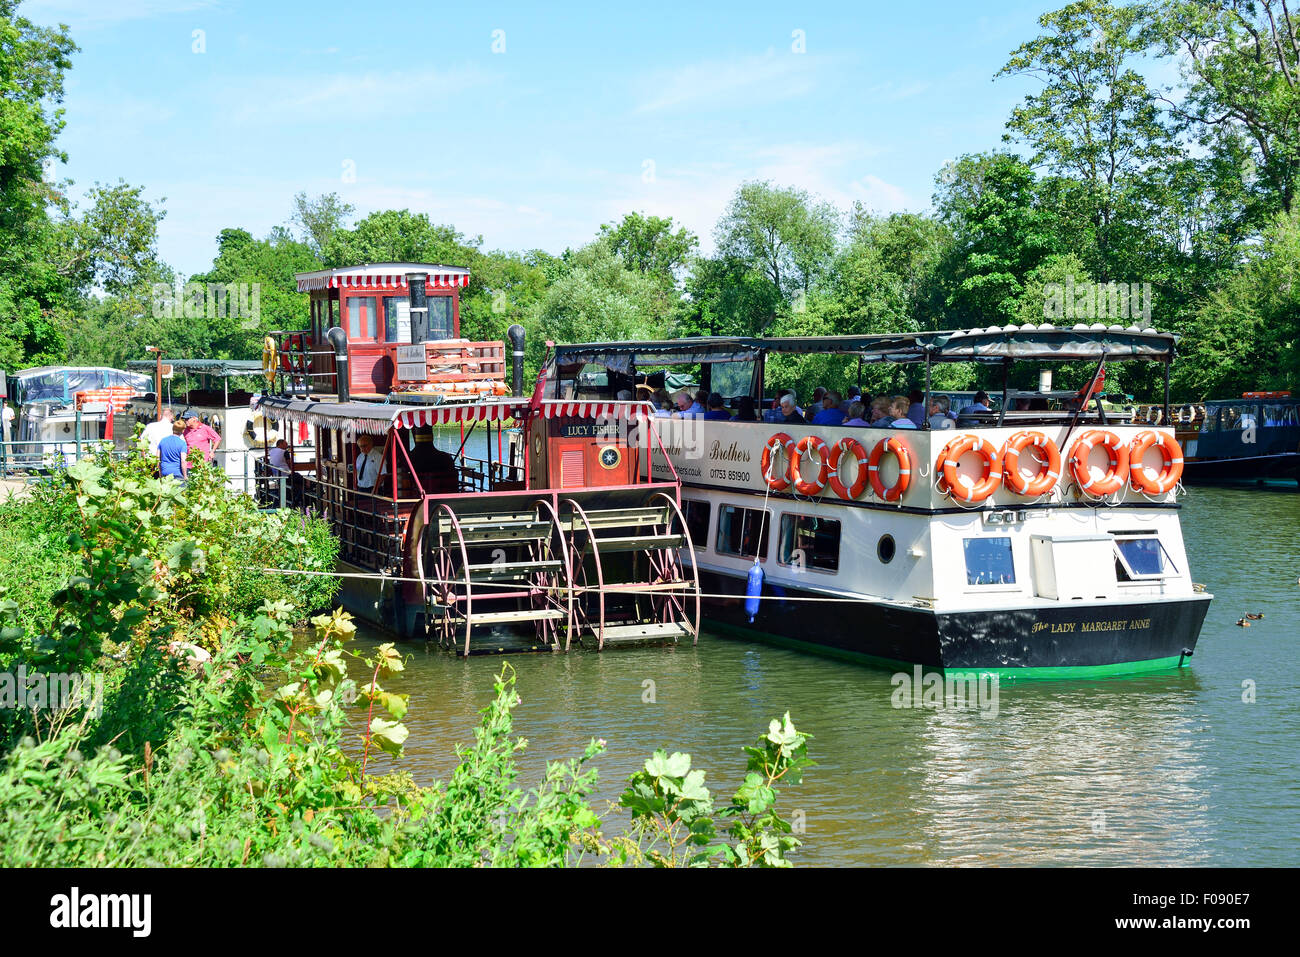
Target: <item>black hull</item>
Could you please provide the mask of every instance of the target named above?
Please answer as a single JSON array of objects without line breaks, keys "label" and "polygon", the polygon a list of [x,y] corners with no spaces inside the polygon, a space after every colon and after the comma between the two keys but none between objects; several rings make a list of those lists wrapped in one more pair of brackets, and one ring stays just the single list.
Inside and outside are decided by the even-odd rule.
[{"label": "black hull", "polygon": [[1071,603],[1049,608],[990,610],[950,613],[864,601],[784,601],[780,598],[826,598],[815,593],[766,586],[760,611],[751,625],[744,611],[745,579],[701,570],[701,586],[705,594],[736,594],[736,599],[705,599],[705,631],[720,626],[722,630],[884,666],[915,665],[939,669],[973,670],[1047,677],[1085,676],[1182,667],[1193,652],[1211,599],[1200,596],[1179,600],[1141,601],[1083,606]]},{"label": "black hull", "polygon": [[1190,460],[1185,464],[1183,479],[1185,484],[1244,482],[1284,481],[1300,483],[1300,453],[1274,455]]}]

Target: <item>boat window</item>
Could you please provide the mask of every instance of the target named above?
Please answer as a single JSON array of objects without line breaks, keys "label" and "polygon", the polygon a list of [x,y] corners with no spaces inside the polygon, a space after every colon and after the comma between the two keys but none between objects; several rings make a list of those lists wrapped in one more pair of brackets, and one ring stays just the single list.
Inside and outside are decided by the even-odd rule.
[{"label": "boat window", "polygon": [[754,373],[755,361],[720,362],[712,364],[711,375],[711,391],[717,392],[726,399],[730,399],[751,394]]},{"label": "boat window", "polygon": [[453,318],[452,297],[448,295],[434,295],[429,297],[427,302],[429,319],[428,336],[430,340],[453,339]]},{"label": "boat window", "polygon": [[384,299],[384,319],[385,341],[389,342],[412,343],[409,304],[409,297],[391,296]]},{"label": "boat window", "polygon": [[721,505],[719,513],[716,547],[717,553],[753,558],[757,555],[765,561],[769,542],[770,516],[766,516],[764,510],[752,509],[729,505]]},{"label": "boat window", "polygon": [[1293,404],[1269,404],[1264,406],[1264,426],[1294,426],[1300,423],[1297,413],[1297,406]]},{"label": "boat window", "polygon": [[1241,430],[1258,427],[1257,406],[1252,403],[1246,404],[1232,405],[1221,407],[1219,411],[1219,429],[1224,431]]},{"label": "boat window", "polygon": [[1008,537],[965,538],[964,547],[968,584],[973,585],[998,584],[1014,584],[1016,581],[1011,541]]},{"label": "boat window", "polygon": [[348,325],[348,339],[377,339],[377,328],[376,297],[349,297],[347,301]]},{"label": "boat window", "polygon": [[1116,556],[1116,574],[1119,581],[1137,581],[1163,578],[1170,574],[1177,574],[1177,570],[1157,536],[1153,535],[1127,535],[1115,534]]},{"label": "boat window", "polygon": [[682,506],[687,528],[695,549],[703,549],[707,547],[711,506],[709,502],[705,501],[683,499]]},{"label": "boat window", "polygon": [[782,515],[778,561],[782,564],[829,571],[837,571],[840,547],[840,522],[813,516],[787,514]]}]

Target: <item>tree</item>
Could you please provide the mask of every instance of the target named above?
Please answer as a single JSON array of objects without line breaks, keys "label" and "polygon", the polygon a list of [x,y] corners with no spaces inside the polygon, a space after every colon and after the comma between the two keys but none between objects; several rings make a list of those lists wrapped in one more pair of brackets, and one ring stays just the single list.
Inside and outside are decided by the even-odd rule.
[{"label": "tree", "polygon": [[538,308],[536,328],[539,336],[559,342],[616,341],[661,338],[667,331],[669,307],[660,284],[646,274],[626,268],[606,243],[596,242],[575,253],[572,269],[549,288]]},{"label": "tree", "polygon": [[64,250],[56,269],[75,289],[84,290],[96,285],[110,293],[121,292],[137,283],[142,277],[152,274],[152,268],[157,262],[157,243],[158,223],[166,216],[160,202],[156,207],[143,198],[143,188],[130,186],[121,181],[114,187],[96,185],[86,195],[92,204],[82,217],[76,217],[69,208],[59,224],[59,241]]},{"label": "tree", "polygon": [[831,204],[814,201],[806,191],[791,187],[781,189],[766,182],[748,182],[740,186],[715,230],[719,257],[741,263],[765,277],[781,301],[789,303],[797,292],[807,295],[829,266],[834,254],[840,214]]},{"label": "tree", "polygon": [[1182,100],[1163,98],[1172,117],[1205,148],[1249,160],[1237,167],[1253,195],[1253,221],[1266,222],[1277,210],[1289,214],[1295,207],[1297,178],[1300,174],[1300,20],[1284,0],[1162,0],[1154,16],[1154,31],[1162,54],[1179,58],[1188,87]]},{"label": "tree", "polygon": [[1024,75],[1039,78],[1044,86],[1012,111],[1005,140],[1020,137],[1033,151],[1031,164],[1078,182],[1095,232],[1097,268],[1105,272],[1113,268],[1112,255],[1126,246],[1125,225],[1142,221],[1135,192],[1149,169],[1177,154],[1170,132],[1164,125],[1156,96],[1132,64],[1146,52],[1150,43],[1142,6],[1117,6],[1108,0],[1078,0],[1038,18],[1046,33],[1018,47],[997,75]]},{"label": "tree", "polygon": [[370,214],[351,229],[335,229],[321,253],[326,267],[338,267],[380,262],[405,262],[453,265],[470,267],[473,276],[473,266],[480,253],[481,237],[468,238],[449,225],[434,225],[424,213],[415,214],[408,210],[389,210]]},{"label": "tree", "polygon": [[352,204],[343,202],[336,193],[322,194],[310,200],[305,192],[299,192],[294,197],[290,224],[300,229],[301,239],[318,258],[336,232],[345,228],[345,222],[356,210]]},{"label": "tree", "polygon": [[608,223],[600,225],[600,236],[608,241],[613,252],[628,266],[655,277],[669,285],[674,284],[678,275],[685,267],[691,254],[698,245],[698,238],[684,227],[674,230],[672,217],[663,218],[634,212],[626,214],[618,224]]}]

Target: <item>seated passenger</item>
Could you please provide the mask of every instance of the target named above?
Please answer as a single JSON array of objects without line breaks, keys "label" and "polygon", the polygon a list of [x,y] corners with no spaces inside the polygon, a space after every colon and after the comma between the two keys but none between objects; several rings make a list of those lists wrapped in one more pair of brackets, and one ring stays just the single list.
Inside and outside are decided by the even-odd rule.
[{"label": "seated passenger", "polygon": [[812,420],[812,424],[834,426],[842,424],[844,419],[844,413],[840,407],[842,400],[841,396],[833,390],[827,390],[822,398],[822,409],[816,413]]},{"label": "seated passenger", "polygon": [[989,398],[987,392],[981,390],[976,393],[973,403],[963,408],[959,414],[958,425],[970,425],[978,422],[974,415],[980,413],[988,413],[992,411],[988,404]]},{"label": "seated passenger", "polygon": [[919,389],[914,389],[910,391],[909,400],[909,404],[907,415],[918,428],[923,424],[926,416],[924,402],[924,395]]},{"label": "seated passenger", "polygon": [[869,420],[870,425],[878,427],[887,427],[889,424],[890,414],[889,412],[890,400],[887,396],[879,396],[871,401]]},{"label": "seated passenger", "polygon": [[860,388],[855,385],[849,387],[846,393],[844,400],[841,404],[840,408],[844,413],[846,418],[851,417],[850,408],[854,402],[864,401],[864,408],[866,403],[862,398]]},{"label": "seated passenger", "polygon": [[723,397],[718,393],[714,392],[709,395],[707,400],[708,410],[704,413],[703,418],[710,421],[730,421],[731,417],[725,408]]},{"label": "seated passenger", "polygon": [[674,399],[678,410],[673,413],[673,417],[686,418],[701,417],[705,411],[699,403],[693,400],[689,392],[684,390],[678,392]]},{"label": "seated passenger", "polygon": [[737,413],[735,417],[735,421],[742,422],[756,422],[759,420],[753,398],[749,396],[743,396],[737,402]]},{"label": "seated passenger", "polygon": [[861,401],[855,401],[849,404],[848,417],[842,424],[846,426],[866,427],[870,424],[865,420],[866,408]]},{"label": "seated passenger", "polygon": [[669,417],[672,413],[672,404],[671,399],[667,390],[661,388],[653,392],[652,401],[656,409],[655,417]]},{"label": "seated passenger", "polygon": [[793,425],[807,425],[807,421],[797,407],[793,393],[787,392],[780,397],[779,403],[780,407],[777,422],[782,424]]},{"label": "seated passenger", "polygon": [[891,409],[893,415],[892,428],[917,429],[916,423],[909,417],[908,412],[911,405],[910,399],[906,396],[896,396],[893,401]]},{"label": "seated passenger", "polygon": [[415,430],[414,437],[414,447],[410,453],[410,462],[416,473],[418,481],[426,494],[445,492],[456,492],[460,489],[454,457],[449,453],[438,449],[434,446],[431,426]]},{"label": "seated passenger", "polygon": [[764,421],[779,423],[786,421],[782,403],[783,399],[787,396],[795,403],[794,408],[801,420],[804,415],[803,410],[798,407],[794,391],[787,389],[778,391],[770,409],[763,414]]},{"label": "seated passenger", "polygon": [[271,471],[276,474],[287,475],[292,471],[292,457],[287,441],[281,437],[268,452],[268,463]]},{"label": "seated passenger", "polygon": [[950,405],[950,400],[948,396],[934,396],[930,405],[929,426],[931,430],[955,429],[956,422],[949,413]]}]

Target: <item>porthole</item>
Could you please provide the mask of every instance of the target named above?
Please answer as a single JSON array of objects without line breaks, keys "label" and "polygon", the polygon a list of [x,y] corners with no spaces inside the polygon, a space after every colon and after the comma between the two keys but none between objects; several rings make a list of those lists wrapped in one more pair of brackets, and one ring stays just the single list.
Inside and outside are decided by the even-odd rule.
[{"label": "porthole", "polygon": [[882,564],[889,564],[895,556],[896,552],[896,545],[895,541],[891,535],[885,534],[878,540],[877,553],[879,559]]}]

